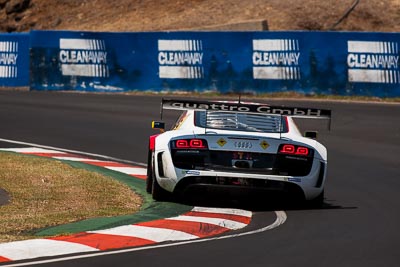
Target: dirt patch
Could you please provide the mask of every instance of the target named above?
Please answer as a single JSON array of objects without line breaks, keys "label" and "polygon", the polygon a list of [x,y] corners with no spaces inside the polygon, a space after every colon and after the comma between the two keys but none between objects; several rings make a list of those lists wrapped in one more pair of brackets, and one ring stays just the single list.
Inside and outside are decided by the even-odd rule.
[{"label": "dirt patch", "polygon": [[9,197],[8,193],[4,190],[0,188],[0,206],[3,205],[7,204],[9,201]]},{"label": "dirt patch", "polygon": [[[51,29],[60,30],[117,31],[154,31],[192,29],[198,29],[215,25],[255,20],[268,20],[269,30],[330,30],[354,2],[354,0],[328,0],[324,1],[308,0],[253,0],[249,1],[237,0],[121,0],[117,1],[101,0],[84,1],[80,0],[0,0],[0,31],[7,32]],[[367,31],[400,32],[400,0],[360,0],[358,5],[342,23],[337,26],[334,30],[357,31]]]}]

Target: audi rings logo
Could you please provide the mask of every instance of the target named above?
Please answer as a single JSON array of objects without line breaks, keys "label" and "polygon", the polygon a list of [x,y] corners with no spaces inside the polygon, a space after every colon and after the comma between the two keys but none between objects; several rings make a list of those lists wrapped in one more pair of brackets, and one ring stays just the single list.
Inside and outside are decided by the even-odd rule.
[{"label": "audi rings logo", "polygon": [[252,143],[248,141],[238,141],[234,142],[235,149],[236,148],[247,149],[251,149],[252,147]]}]

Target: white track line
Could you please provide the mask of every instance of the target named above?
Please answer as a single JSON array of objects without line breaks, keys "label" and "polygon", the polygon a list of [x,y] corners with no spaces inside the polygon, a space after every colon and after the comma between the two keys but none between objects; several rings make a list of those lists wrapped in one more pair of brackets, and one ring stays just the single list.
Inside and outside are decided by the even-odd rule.
[{"label": "white track line", "polygon": [[7,151],[19,153],[49,153],[66,154],[68,153],[59,150],[55,150],[47,149],[36,147],[26,147],[22,148],[1,148],[2,151]]},{"label": "white track line", "polygon": [[87,252],[100,251],[98,249],[88,246],[80,244],[69,242],[55,240],[43,239],[34,239],[30,240],[26,240],[0,244],[1,256],[14,260],[25,260],[31,258],[37,257],[38,254],[42,257],[51,256],[56,256],[62,254],[67,254]]},{"label": "white track line", "polygon": [[92,159],[88,158],[72,157],[61,157],[55,156],[57,157],[51,157],[54,159],[70,161],[79,161],[92,162],[107,163],[107,162],[111,163],[113,161],[108,161]]},{"label": "white track line", "polygon": [[127,163],[135,165],[143,166],[147,166],[147,164],[116,158],[98,154],[96,154],[85,152],[75,150],[71,150],[62,148],[41,145],[39,144],[24,142],[0,138],[0,142],[4,142],[22,145],[32,146],[45,149],[56,150],[69,153],[79,154],[94,157],[104,158],[105,159],[114,161]]},{"label": "white track line", "polygon": [[147,170],[146,168],[128,167],[112,167],[106,166],[103,168],[106,168],[115,171],[130,175],[147,175]]}]

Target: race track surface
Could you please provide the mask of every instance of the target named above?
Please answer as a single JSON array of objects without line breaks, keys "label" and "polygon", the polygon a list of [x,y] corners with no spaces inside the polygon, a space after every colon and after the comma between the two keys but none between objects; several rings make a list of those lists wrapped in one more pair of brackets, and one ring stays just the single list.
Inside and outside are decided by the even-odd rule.
[{"label": "race track surface", "polygon": [[[329,170],[324,208],[316,210],[304,209],[285,210],[288,217],[285,224],[271,231],[240,237],[97,257],[44,264],[43,266],[183,266],[369,266],[399,266],[400,214],[400,202],[397,196],[400,185],[400,105],[333,102],[291,102],[272,101],[277,104],[281,104],[328,108],[333,110],[332,131],[325,130],[323,125],[308,122],[302,124],[320,128],[319,140],[328,147]],[[151,119],[159,119],[159,109],[160,97],[154,96],[102,95],[66,93],[0,91],[0,138],[15,140],[105,155],[138,162],[146,162],[147,137],[155,133],[150,126]],[[277,206],[273,203],[266,203],[264,209],[262,205],[256,205],[252,228],[263,227],[265,221],[271,222],[271,213]],[[174,114],[165,114],[166,121],[171,121]]]}]

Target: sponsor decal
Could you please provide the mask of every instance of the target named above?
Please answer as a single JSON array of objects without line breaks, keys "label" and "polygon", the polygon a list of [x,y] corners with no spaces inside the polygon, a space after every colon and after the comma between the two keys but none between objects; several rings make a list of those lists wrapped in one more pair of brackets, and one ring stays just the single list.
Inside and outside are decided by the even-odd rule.
[{"label": "sponsor decal", "polygon": [[198,171],[190,170],[185,172],[187,173],[185,174],[192,175],[200,175],[200,172]]},{"label": "sponsor decal", "polygon": [[107,64],[107,53],[104,40],[92,39],[81,39],[61,38],[59,42],[60,49],[59,54],[59,60],[61,63],[61,69],[62,75],[67,76],[97,77],[109,77],[109,70]]},{"label": "sponsor decal", "polygon": [[222,147],[228,142],[225,140],[226,139],[221,138],[217,141],[217,144]]},{"label": "sponsor decal", "polygon": [[348,73],[348,81],[351,82],[379,83],[400,84],[399,45],[397,42],[368,41],[347,41],[348,53],[347,59]]},{"label": "sponsor decal", "polygon": [[203,102],[186,100],[184,101],[164,99],[163,102],[163,107],[167,109],[183,109],[206,110],[222,111],[243,112],[260,113],[281,115],[296,116],[311,116],[316,117],[331,116],[331,110],[318,109],[310,108],[292,107],[274,106],[270,106],[261,104],[257,105],[253,104],[238,104],[214,102]]},{"label": "sponsor decal", "polygon": [[260,145],[264,150],[268,148],[269,146],[269,144],[264,140],[260,142]]},{"label": "sponsor decal", "polygon": [[307,158],[300,157],[290,156],[286,155],[285,158],[288,159],[298,160],[303,161],[307,161]]},{"label": "sponsor decal", "polygon": [[0,44],[0,78],[16,78],[18,74],[17,62],[18,56],[18,42],[5,41],[1,41]]},{"label": "sponsor decal", "polygon": [[158,51],[159,73],[159,78],[184,79],[199,79],[204,77],[203,56],[203,46],[201,40],[158,40]]},{"label": "sponsor decal", "polygon": [[295,39],[257,39],[253,41],[253,54],[252,58],[253,66],[253,78],[256,79],[281,80],[300,80],[300,64],[299,62],[301,53],[299,51],[299,41]]}]

